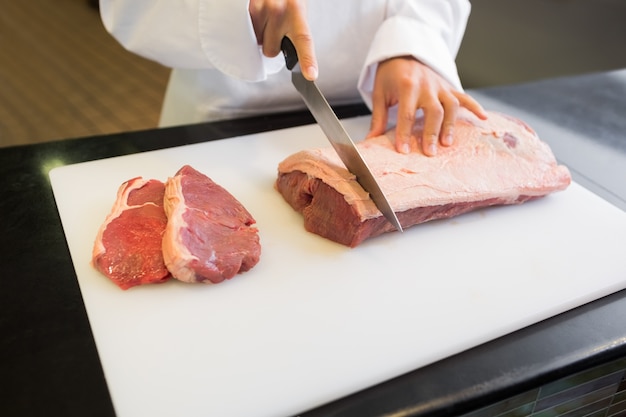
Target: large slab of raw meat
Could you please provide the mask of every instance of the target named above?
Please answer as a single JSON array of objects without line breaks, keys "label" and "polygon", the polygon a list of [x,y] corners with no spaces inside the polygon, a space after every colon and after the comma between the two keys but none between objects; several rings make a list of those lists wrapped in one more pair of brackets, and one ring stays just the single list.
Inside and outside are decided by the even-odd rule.
[{"label": "large slab of raw meat", "polygon": [[[572,180],[567,167],[558,164],[551,150],[526,123],[507,115],[491,112],[487,120],[482,121],[467,112],[456,120],[454,146],[440,148],[435,157],[425,156],[420,150],[423,119],[417,121],[413,133],[414,139],[412,152],[406,155],[395,152],[393,130],[384,135],[357,143],[360,152],[374,173],[404,228],[432,220],[451,217],[486,206],[519,204],[566,188]],[[303,214],[306,230],[353,248],[366,239],[395,230],[385,219],[351,173],[346,169],[333,148],[329,147],[306,150],[291,155],[279,164],[276,188],[293,208]]]}]

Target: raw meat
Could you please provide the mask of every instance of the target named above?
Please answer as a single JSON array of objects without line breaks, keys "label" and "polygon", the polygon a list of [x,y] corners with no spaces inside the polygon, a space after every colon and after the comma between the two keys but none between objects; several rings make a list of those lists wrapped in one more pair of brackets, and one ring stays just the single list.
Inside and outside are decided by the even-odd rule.
[{"label": "raw meat", "polygon": [[[495,205],[519,204],[566,188],[572,180],[567,167],[558,165],[550,149],[529,126],[518,119],[491,111],[485,122],[464,111],[458,119],[454,131],[455,139],[453,147],[440,147],[437,156],[428,157],[421,153],[420,146],[423,118],[417,121],[413,132],[415,139],[411,153],[406,155],[394,151],[394,132],[390,131],[385,135],[365,140],[358,144],[359,150],[375,175],[404,228],[431,220],[452,217],[478,208]],[[302,151],[290,156],[279,164],[276,188],[293,208],[303,214],[305,229],[352,248],[369,238],[395,229],[382,215],[368,195],[345,168],[332,147]]]},{"label": "raw meat", "polygon": [[163,235],[167,222],[163,206],[165,184],[157,180],[148,180],[138,177],[123,183],[118,190],[117,197],[111,211],[98,231],[93,250],[92,261],[93,266],[108,277],[123,290],[142,284],[166,282],[170,275],[164,263],[161,248]]},{"label": "raw meat", "polygon": [[229,193],[206,176],[189,166],[184,166],[166,183],[165,208],[168,218],[168,222],[163,241],[163,253],[166,265],[176,279],[188,282],[218,283],[250,269],[259,261],[261,248],[257,229],[251,226],[256,223],[248,211]]}]

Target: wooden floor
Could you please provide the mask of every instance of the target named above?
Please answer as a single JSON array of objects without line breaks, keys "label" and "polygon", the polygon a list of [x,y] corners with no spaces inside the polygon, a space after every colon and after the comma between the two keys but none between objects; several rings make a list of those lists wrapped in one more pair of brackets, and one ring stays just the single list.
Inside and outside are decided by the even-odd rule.
[{"label": "wooden floor", "polygon": [[139,57],[123,49],[104,29],[98,11],[86,0],[30,0],[26,1],[3,1],[0,16],[0,147],[150,128],[157,126],[164,91],[169,75],[169,69]]}]

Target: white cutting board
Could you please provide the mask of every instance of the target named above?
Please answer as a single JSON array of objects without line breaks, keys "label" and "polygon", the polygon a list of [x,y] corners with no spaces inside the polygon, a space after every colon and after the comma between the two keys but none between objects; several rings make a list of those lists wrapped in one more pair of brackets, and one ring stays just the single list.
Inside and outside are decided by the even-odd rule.
[{"label": "white cutting board", "polygon": [[[626,287],[626,214],[575,183],[565,191],[525,205],[485,209],[449,220],[430,223],[372,239],[353,250],[304,231],[301,216],[291,209],[273,187],[278,161],[303,148],[328,145],[317,125],[313,125],[60,167],[50,171],[50,178],[110,392],[118,416],[280,416],[293,415],[428,364]],[[185,164],[190,164],[233,193],[257,219],[263,250],[260,262],[253,270],[214,287],[173,282],[122,291],[89,266],[94,236],[114,201],[118,185],[135,175],[165,180]],[[370,121],[365,117],[345,121],[355,138],[364,136]]]}]

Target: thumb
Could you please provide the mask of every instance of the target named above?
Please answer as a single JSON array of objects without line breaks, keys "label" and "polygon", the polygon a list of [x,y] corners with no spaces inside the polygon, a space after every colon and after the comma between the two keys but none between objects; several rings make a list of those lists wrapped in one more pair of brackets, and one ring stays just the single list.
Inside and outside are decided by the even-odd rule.
[{"label": "thumb", "polygon": [[305,78],[310,81],[315,81],[318,76],[318,65],[315,53],[313,39],[307,27],[307,30],[297,35],[290,35],[289,37],[292,41],[297,52],[300,67]]}]

